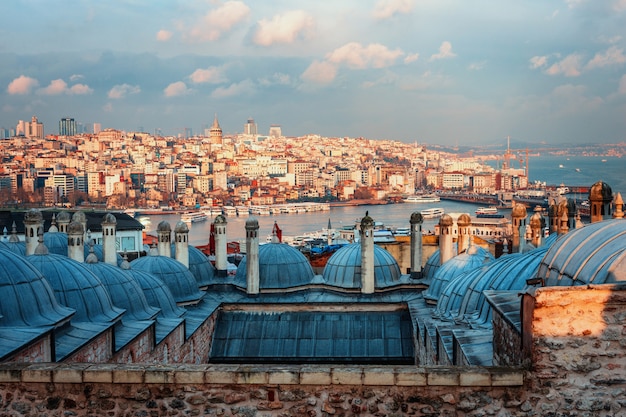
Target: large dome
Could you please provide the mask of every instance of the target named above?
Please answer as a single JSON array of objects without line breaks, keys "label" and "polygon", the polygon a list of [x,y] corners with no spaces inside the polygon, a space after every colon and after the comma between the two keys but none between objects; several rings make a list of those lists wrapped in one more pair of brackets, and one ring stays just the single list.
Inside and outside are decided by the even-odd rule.
[{"label": "large dome", "polygon": [[[325,282],[329,285],[348,289],[361,288],[361,244],[357,242],[345,246],[336,251],[329,259],[324,269],[323,276]],[[396,285],[400,281],[401,273],[398,265],[396,261],[390,253],[381,247],[374,245],[374,276],[376,288],[384,288]]]},{"label": "large dome", "polygon": [[[310,284],[314,277],[314,273],[310,264],[304,255],[295,248],[286,244],[278,243],[270,243],[259,246],[259,289],[280,289],[292,288]],[[243,287],[247,287],[246,274],[247,256],[242,259],[238,267],[234,281],[236,285]]]},{"label": "large dome", "polygon": [[84,264],[58,254],[41,255],[37,254],[27,257],[28,261],[38,269],[46,278],[53,290],[56,298],[60,303],[76,310],[76,314],[73,320],[88,322],[113,322],[123,314],[124,310],[114,306],[107,290],[98,277],[93,274]]},{"label": "large dome", "polygon": [[39,270],[29,263],[26,258],[4,249],[0,249],[0,327],[38,327],[55,326],[71,318],[74,313],[73,309],[60,305],[57,301],[50,285]]},{"label": "large dome", "polygon": [[626,281],[626,220],[607,220],[586,225],[581,228],[575,229],[564,235],[560,236],[547,252],[541,263],[537,274],[537,278],[543,278],[546,286],[567,286],[593,284],[613,283]]},{"label": "large dome", "polygon": [[49,232],[44,233],[43,237],[45,246],[47,247],[49,252],[55,254],[66,256],[68,255],[68,237],[66,233],[58,232]]},{"label": "large dome", "polygon": [[465,252],[452,258],[443,264],[437,271],[432,279],[428,289],[424,293],[424,298],[428,301],[433,301],[438,299],[442,291],[446,285],[464,272],[477,268],[486,263],[493,261],[493,257],[489,251],[479,246],[471,245]]},{"label": "large dome", "polygon": [[[437,272],[441,265],[440,257],[441,253],[440,254],[440,249],[436,249],[432,254],[427,260],[424,266],[423,271],[423,280],[432,280]],[[452,249],[455,254],[457,251],[457,243],[453,243],[453,247]]]},{"label": "large dome", "polygon": [[[216,273],[215,267],[211,263],[206,255],[199,249],[193,246],[189,246],[188,248],[189,260],[189,271],[193,274],[199,288],[204,288],[211,284]],[[176,245],[172,243],[171,248],[172,258],[175,258],[176,252]]]},{"label": "large dome", "polygon": [[159,278],[145,271],[130,268],[126,270],[141,287],[147,300],[150,305],[160,308],[159,315],[165,318],[176,318],[183,317],[186,313],[185,309],[177,305],[172,293],[165,283]]},{"label": "large dome", "polygon": [[199,290],[198,285],[192,273],[181,263],[171,258],[163,256],[145,256],[131,261],[131,268],[148,272],[161,279],[168,287],[172,293],[178,305],[195,304],[199,302],[205,294]]}]

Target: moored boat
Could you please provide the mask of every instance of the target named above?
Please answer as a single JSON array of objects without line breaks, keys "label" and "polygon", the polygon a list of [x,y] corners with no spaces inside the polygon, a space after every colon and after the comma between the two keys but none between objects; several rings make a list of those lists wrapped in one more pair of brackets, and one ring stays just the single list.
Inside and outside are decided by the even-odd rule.
[{"label": "moored boat", "polygon": [[434,194],[429,194],[427,195],[415,195],[409,196],[403,200],[404,202],[411,203],[425,203],[438,202],[440,201],[440,197]]},{"label": "moored boat", "polygon": [[429,208],[431,209],[426,209],[421,211],[422,216],[427,219],[432,218],[441,217],[445,212],[443,208]]}]

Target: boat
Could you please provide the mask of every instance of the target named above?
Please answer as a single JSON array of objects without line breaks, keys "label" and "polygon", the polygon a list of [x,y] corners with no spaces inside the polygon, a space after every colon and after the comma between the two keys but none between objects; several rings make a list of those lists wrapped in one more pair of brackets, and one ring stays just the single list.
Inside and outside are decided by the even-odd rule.
[{"label": "boat", "polygon": [[491,206],[489,207],[479,207],[475,212],[476,216],[485,215],[489,215],[498,214],[498,210],[496,206]]},{"label": "boat", "polygon": [[575,168],[576,173],[577,172],[581,172],[581,169],[579,168]]},{"label": "boat", "polygon": [[559,164],[559,168],[564,168],[564,165],[563,164]]},{"label": "boat", "polygon": [[425,203],[438,202],[440,201],[440,197],[434,194],[430,194],[426,195],[413,195],[406,198],[402,201],[409,203]]},{"label": "boat", "polygon": [[429,208],[431,209],[426,209],[421,211],[422,216],[427,219],[430,218],[434,218],[442,216],[445,212],[443,208]]},{"label": "boat", "polygon": [[207,214],[203,212],[198,211],[196,212],[189,212],[181,214],[181,220],[186,223],[193,223],[206,221],[208,218]]}]

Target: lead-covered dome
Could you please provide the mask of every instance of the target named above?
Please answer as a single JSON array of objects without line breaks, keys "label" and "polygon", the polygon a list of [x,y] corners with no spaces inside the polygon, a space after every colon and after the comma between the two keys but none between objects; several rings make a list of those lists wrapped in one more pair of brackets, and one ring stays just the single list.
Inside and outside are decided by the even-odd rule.
[{"label": "lead-covered dome", "polygon": [[[211,284],[216,274],[216,269],[205,254],[199,249],[193,246],[189,246],[188,251],[189,271],[191,272],[195,279],[199,288],[204,288]],[[171,248],[172,258],[175,259],[176,253],[176,245],[172,243]]]},{"label": "lead-covered dome", "polygon": [[55,326],[69,319],[74,314],[74,310],[58,303],[51,287],[41,272],[24,257],[0,248],[0,327],[38,327]]},{"label": "lead-covered dome", "polygon": [[540,265],[537,276],[544,279],[546,286],[572,286],[579,285],[613,283],[626,281],[626,220],[608,220],[585,225],[584,227],[575,229],[559,237],[547,252]]},{"label": "lead-covered dome", "polygon": [[192,273],[181,263],[171,258],[164,256],[145,256],[131,261],[131,268],[148,272],[162,280],[168,287],[172,293],[178,305],[196,304],[203,298],[204,293],[200,291],[197,283]]},{"label": "lead-covered dome", "polygon": [[[314,277],[314,273],[310,264],[305,256],[295,248],[289,245],[280,243],[270,243],[259,246],[259,289],[284,289],[297,287],[310,284]],[[245,256],[238,266],[234,280],[235,284],[243,288],[247,287],[246,274],[247,256]]]},{"label": "lead-covered dome", "polygon": [[44,243],[50,253],[66,256],[68,255],[68,237],[66,233],[56,231],[49,231],[43,234]]},{"label": "lead-covered dome", "polygon": [[124,310],[114,306],[107,290],[98,277],[93,274],[84,264],[58,254],[36,254],[28,257],[28,261],[38,269],[44,275],[51,286],[58,302],[76,310],[73,320],[85,322],[111,322],[116,320],[123,314]]},{"label": "lead-covered dome", "polygon": [[[352,289],[361,288],[361,244],[357,242],[345,246],[336,251],[329,259],[324,269],[323,276],[324,282],[332,286],[343,288]],[[384,288],[399,284],[401,274],[400,269],[396,261],[390,253],[379,246],[374,245],[374,272],[375,288]]]},{"label": "lead-covered dome", "polygon": [[429,287],[424,293],[424,299],[428,301],[436,301],[447,284],[453,280],[458,276],[465,272],[479,267],[494,260],[494,258],[489,251],[479,246],[474,245],[470,245],[470,247],[463,253],[452,258],[446,262],[438,269],[430,283]]}]

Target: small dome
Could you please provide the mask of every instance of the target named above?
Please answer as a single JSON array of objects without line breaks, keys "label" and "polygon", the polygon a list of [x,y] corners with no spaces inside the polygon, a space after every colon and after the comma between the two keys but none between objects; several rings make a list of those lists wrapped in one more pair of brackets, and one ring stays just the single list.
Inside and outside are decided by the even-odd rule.
[{"label": "small dome", "polygon": [[160,309],[159,317],[168,318],[176,318],[183,317],[186,313],[185,309],[177,305],[173,295],[169,288],[161,279],[147,272],[131,268],[126,270],[140,286],[149,304]]},{"label": "small dome", "polygon": [[85,322],[111,322],[117,320],[125,311],[113,305],[108,291],[97,276],[92,273],[84,264],[63,256],[55,254],[48,255],[32,255],[27,258],[46,278],[50,284],[58,302],[76,310],[76,314],[73,320]]},{"label": "small dome", "polygon": [[523,204],[515,204],[513,208],[512,209],[511,214],[512,218],[525,218],[527,217],[527,213],[526,206]]},{"label": "small dome", "polygon": [[422,216],[421,212],[413,212],[411,215],[410,220],[410,224],[422,224],[424,219],[423,218],[423,214]]},{"label": "small dome", "polygon": [[486,263],[493,261],[493,257],[490,252],[483,248],[472,244],[465,252],[452,258],[443,264],[436,272],[428,288],[424,293],[425,300],[437,300],[446,285],[464,272],[474,269],[481,266]]},{"label": "small dome", "polygon": [[131,261],[131,268],[148,272],[162,280],[168,287],[172,293],[178,305],[191,304],[197,304],[205,294],[200,291],[197,283],[191,272],[181,263],[174,259],[163,256],[145,256]]},{"label": "small dome", "polygon": [[214,220],[214,224],[226,224],[227,222],[226,218],[224,215],[220,214],[221,215],[217,215]]},{"label": "small dome", "polygon": [[361,230],[363,230],[366,228],[373,228],[375,223],[373,219],[373,218],[366,214],[361,220],[360,224],[361,226]]},{"label": "small dome", "polygon": [[165,220],[160,222],[159,223],[157,226],[157,232],[171,232],[171,228],[170,224],[166,221]]},{"label": "small dome", "polygon": [[67,211],[60,211],[57,216],[57,222],[60,223],[69,223],[71,220],[71,216],[69,212]]},{"label": "small dome", "polygon": [[68,255],[68,237],[66,233],[56,232],[48,232],[43,235],[44,243],[50,253],[66,256]]},{"label": "small dome", "polygon": [[67,234],[83,234],[84,230],[83,225],[79,222],[73,221],[68,224],[67,230]]},{"label": "small dome", "polygon": [[24,222],[41,223],[43,222],[43,216],[40,210],[36,209],[29,209],[24,215]]},{"label": "small dome", "polygon": [[[189,270],[195,278],[198,287],[202,288],[206,287],[212,283],[216,273],[216,269],[203,252],[194,246],[188,246],[189,262]],[[176,246],[174,243],[171,247],[172,258],[175,259],[176,251]]]},{"label": "small dome", "polygon": [[189,233],[189,228],[186,223],[182,221],[178,221],[175,226],[174,231],[174,233]]},{"label": "small dome", "polygon": [[132,276],[127,273],[118,267],[105,263],[100,262],[98,263],[85,263],[84,265],[97,276],[108,291],[114,305],[126,309],[123,319],[129,318],[135,320],[152,320],[159,313],[159,309],[149,305],[143,291],[137,282],[133,280]]},{"label": "small dome", "polygon": [[533,215],[530,218],[530,222],[531,228],[544,228],[545,226],[545,220],[539,211],[535,211]]},{"label": "small dome", "polygon": [[453,218],[449,215],[447,214],[443,214],[440,219],[439,224],[441,226],[448,226],[446,227],[452,226],[454,222]]},{"label": "small dome", "polygon": [[85,213],[81,211],[76,211],[72,216],[72,220],[73,222],[77,222],[82,224],[87,222],[87,219]]},{"label": "small dome", "polygon": [[609,202],[613,200],[612,190],[610,186],[602,181],[597,181],[599,182],[594,183],[590,189],[589,194],[589,201],[604,201]]},{"label": "small dome", "polygon": [[[314,277],[314,273],[310,264],[305,256],[295,248],[289,245],[280,243],[270,243],[259,246],[259,289],[267,289],[292,288],[310,284]],[[240,287],[247,287],[246,271],[247,265],[247,255],[241,261],[239,265],[233,282]]]},{"label": "small dome", "polygon": [[[103,246],[99,244],[97,245],[91,245],[88,243],[84,243],[84,253],[85,261],[87,261],[87,257],[91,254],[91,246],[93,246],[93,254],[96,258],[96,262],[104,262]],[[118,252],[116,255],[116,262],[119,267],[123,263],[123,258]]]},{"label": "small dome", "polygon": [[117,224],[117,220],[113,214],[111,213],[107,213],[103,216],[101,224]]},{"label": "small dome", "polygon": [[464,213],[460,215],[457,220],[457,225],[460,227],[466,227],[470,225],[471,223],[471,217],[466,213]]},{"label": "small dome", "polygon": [[258,220],[254,217],[250,217],[250,218],[246,220],[245,227],[248,230],[258,229],[259,228],[259,224]]},{"label": "small dome", "polygon": [[589,224],[583,227],[572,230],[568,233],[560,236],[547,252],[540,265],[537,276],[544,279],[546,286],[567,286],[611,283],[626,280],[626,272],[615,273],[619,260],[626,252],[626,222],[622,220],[607,220]]},{"label": "small dome", "polygon": [[[345,246],[336,251],[329,259],[324,269],[323,276],[324,281],[329,285],[337,287],[350,289],[361,288],[361,244],[357,242]],[[396,261],[389,252],[377,245],[374,245],[374,276],[376,288],[385,288],[395,285],[399,282],[401,275],[399,267]]]},{"label": "small dome", "polygon": [[26,258],[15,253],[0,249],[0,301],[0,327],[26,327],[55,326],[71,318],[74,313],[73,309],[60,305],[57,301],[50,285],[39,270],[29,263]]},{"label": "small dome", "polygon": [[[440,249],[436,249],[432,254],[427,260],[424,266],[423,271],[423,279],[427,281],[432,280],[434,277],[436,272],[439,268],[441,264],[440,255]],[[453,243],[453,247],[452,249],[453,253],[457,253],[458,247],[457,243]]]}]

